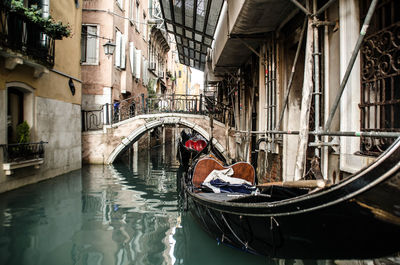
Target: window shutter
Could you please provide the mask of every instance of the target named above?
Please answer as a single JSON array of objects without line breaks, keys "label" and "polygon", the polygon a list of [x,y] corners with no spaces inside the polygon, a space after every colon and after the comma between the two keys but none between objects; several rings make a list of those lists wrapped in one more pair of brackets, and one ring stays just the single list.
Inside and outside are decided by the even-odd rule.
[{"label": "window shutter", "polygon": [[136,50],[136,78],[140,79],[141,75],[141,61],[142,57],[141,54],[141,50]]},{"label": "window shutter", "polygon": [[95,26],[87,26],[87,52],[86,57],[87,55],[86,62],[89,63],[97,63],[97,27]]},{"label": "window shutter", "polygon": [[144,85],[145,83],[145,79],[146,75],[145,68],[145,59],[143,55],[142,58],[142,81]]},{"label": "window shutter", "polygon": [[144,73],[145,85],[149,84],[148,83],[148,60],[145,59],[144,62]]},{"label": "window shutter", "polygon": [[115,58],[115,65],[118,67],[122,66],[121,65],[121,33],[122,32],[118,31],[116,33],[116,41]]},{"label": "window shutter", "polygon": [[126,45],[127,37],[126,35],[122,35],[121,40],[122,44],[121,42],[121,68],[124,69],[126,68]]},{"label": "window shutter", "polygon": [[82,28],[81,46],[81,62],[86,62],[87,58],[86,53],[87,55],[87,26],[83,25]]},{"label": "window shutter", "polygon": [[132,76],[135,76],[136,69],[135,68],[135,52],[136,54],[134,44],[135,43],[131,42],[129,44],[129,53],[130,65]]},{"label": "window shutter", "polygon": [[147,25],[146,18],[144,15],[143,20],[143,38],[146,42],[147,40]]}]

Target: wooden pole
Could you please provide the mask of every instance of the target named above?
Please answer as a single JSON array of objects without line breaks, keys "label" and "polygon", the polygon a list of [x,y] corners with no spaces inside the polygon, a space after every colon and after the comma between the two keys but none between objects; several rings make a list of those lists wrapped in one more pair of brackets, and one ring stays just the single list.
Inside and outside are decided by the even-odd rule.
[{"label": "wooden pole", "polygon": [[324,180],[321,179],[317,180],[306,180],[294,181],[274,182],[270,182],[257,185],[257,187],[261,189],[266,188],[272,186],[293,187],[291,188],[323,188],[329,186],[329,183]]},{"label": "wooden pole", "polygon": [[298,148],[296,160],[295,171],[295,180],[298,180],[302,178],[305,170],[306,154],[308,144],[309,126],[309,117],[312,98],[313,88],[313,78],[312,74],[313,68],[313,59],[312,55],[313,51],[313,36],[312,19],[308,17],[307,37],[306,42],[304,75],[302,97],[300,116],[300,124],[299,135]]}]

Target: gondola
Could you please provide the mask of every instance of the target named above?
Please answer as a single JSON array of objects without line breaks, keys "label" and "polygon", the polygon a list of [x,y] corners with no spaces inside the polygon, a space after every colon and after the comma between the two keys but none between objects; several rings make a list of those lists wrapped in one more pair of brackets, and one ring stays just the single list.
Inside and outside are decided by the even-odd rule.
[{"label": "gondola", "polygon": [[197,158],[197,157],[202,150],[206,147],[208,143],[204,137],[197,133],[188,133],[184,130],[182,130],[180,139],[178,143],[178,148],[177,157],[182,167],[186,170],[188,169],[190,161]]},{"label": "gondola", "polygon": [[400,251],[400,138],[369,166],[338,183],[310,189],[280,185],[258,186],[259,189],[251,194],[235,193],[213,193],[203,187],[202,183],[211,171],[231,168],[235,171],[234,177],[243,178],[254,184],[254,169],[248,164],[240,162],[227,167],[215,159],[208,157],[199,159],[187,172],[185,183],[185,199],[189,209],[193,215],[207,232],[218,241],[251,253],[277,258],[320,259],[362,259],[386,256]]}]

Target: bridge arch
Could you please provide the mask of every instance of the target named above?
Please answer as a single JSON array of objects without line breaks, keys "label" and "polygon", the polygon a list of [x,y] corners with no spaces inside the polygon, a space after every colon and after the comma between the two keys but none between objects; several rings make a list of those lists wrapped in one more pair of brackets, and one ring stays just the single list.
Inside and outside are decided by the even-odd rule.
[{"label": "bridge arch", "polygon": [[[183,117],[166,117],[159,120],[155,120],[147,122],[143,125],[138,128],[133,130],[128,136],[122,139],[122,140],[110,154],[106,160],[106,164],[112,164],[120,153],[137,141],[148,131],[160,126],[167,125],[180,125],[191,129],[197,132],[209,141],[211,137],[207,131],[197,124],[182,118]],[[217,139],[213,138],[212,142],[214,146],[224,157],[228,159],[227,150],[221,145]]]}]

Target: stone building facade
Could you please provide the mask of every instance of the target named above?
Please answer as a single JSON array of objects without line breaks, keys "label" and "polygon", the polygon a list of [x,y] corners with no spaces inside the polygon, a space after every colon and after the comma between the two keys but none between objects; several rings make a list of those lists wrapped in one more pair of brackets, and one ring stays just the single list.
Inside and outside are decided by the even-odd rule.
[{"label": "stone building facade", "polygon": [[[12,13],[6,6],[2,6],[0,12],[2,23],[0,30],[0,143],[0,192],[4,192],[59,175],[77,169],[81,168],[81,96],[80,45],[82,7],[78,1],[67,1],[34,0],[25,2],[27,6],[34,4],[43,10],[42,16],[52,16],[56,21],[60,21],[65,25],[69,25],[71,32],[69,37],[55,40],[48,35],[44,33],[44,28],[16,13]],[[29,139],[21,140],[20,126],[25,121],[29,128]]]}]

